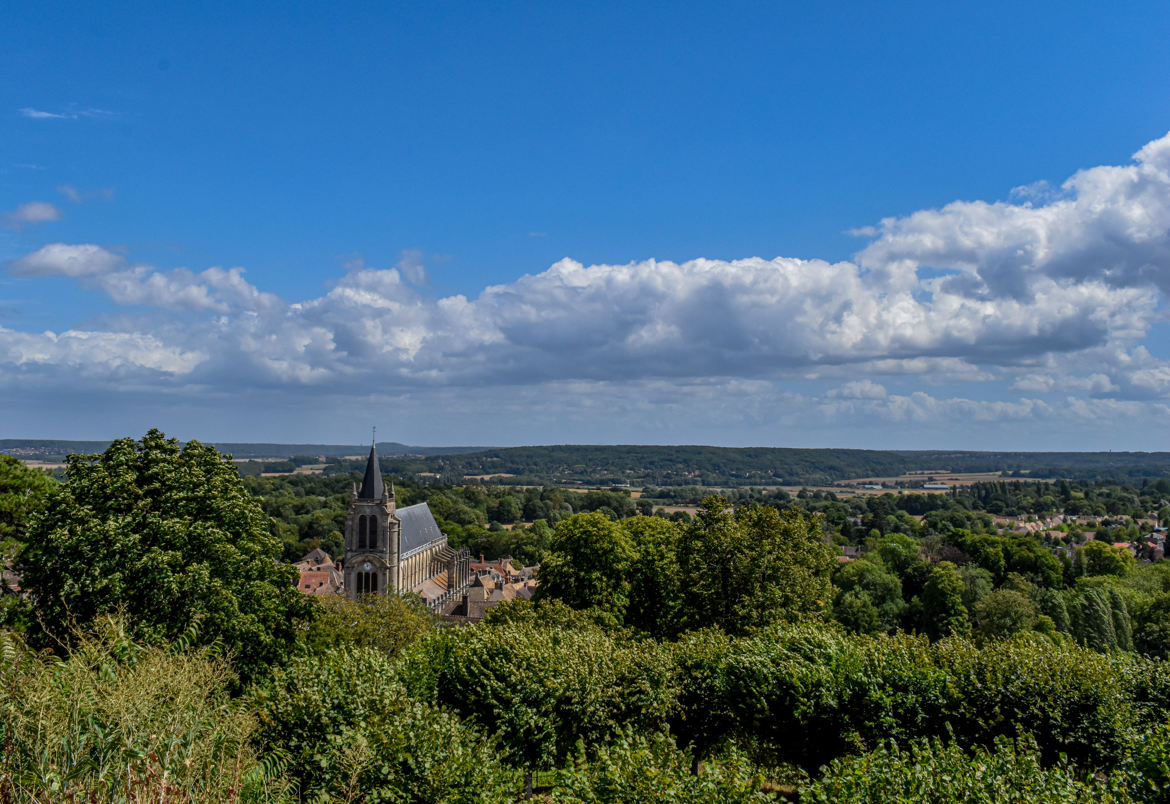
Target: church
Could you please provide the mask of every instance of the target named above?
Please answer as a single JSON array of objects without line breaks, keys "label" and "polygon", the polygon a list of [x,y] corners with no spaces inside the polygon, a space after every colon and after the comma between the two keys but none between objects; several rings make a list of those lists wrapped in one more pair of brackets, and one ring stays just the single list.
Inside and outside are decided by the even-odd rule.
[{"label": "church", "polygon": [[470,555],[466,549],[455,551],[449,545],[425,502],[401,508],[396,507],[394,484],[384,484],[375,448],[372,444],[360,490],[354,485],[345,523],[344,540],[345,545],[344,584],[345,594],[352,599],[366,594],[397,594],[414,593],[420,595],[431,609],[439,613],[446,613],[460,603],[471,580]]}]

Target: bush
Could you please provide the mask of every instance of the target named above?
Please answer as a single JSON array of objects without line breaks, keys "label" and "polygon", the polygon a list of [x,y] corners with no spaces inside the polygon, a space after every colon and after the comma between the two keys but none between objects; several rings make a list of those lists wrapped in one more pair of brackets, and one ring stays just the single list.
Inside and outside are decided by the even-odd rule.
[{"label": "bush", "polygon": [[1024,637],[993,643],[978,651],[967,641],[953,640],[938,646],[938,662],[945,668],[956,691],[948,716],[960,740],[988,744],[996,736],[1035,735],[1040,749],[1049,760],[1064,752],[1074,761],[1099,766],[1115,759],[1125,742],[1129,725],[1140,718],[1132,696],[1117,681],[1117,672],[1109,657],[1080,647],[1055,647],[1041,637]]},{"label": "bush", "polygon": [[310,652],[321,653],[336,650],[344,646],[372,648],[391,658],[436,627],[437,619],[417,597],[402,597],[394,595],[369,595],[355,601],[337,594],[313,598],[320,609],[303,637]]},{"label": "bush", "polygon": [[652,641],[617,640],[594,628],[579,630],[518,622],[441,634],[422,642],[409,651],[401,675],[415,695],[430,696],[498,736],[508,761],[529,770],[549,769],[572,755],[579,740],[589,747],[601,746],[619,732],[634,733],[666,730],[667,717],[675,705],[674,666],[666,649]]},{"label": "bush", "polygon": [[259,739],[265,750],[286,753],[290,760],[289,767],[302,798],[324,797],[377,802],[462,802],[503,801],[514,798],[519,786],[515,773],[501,766],[494,746],[449,712],[411,699],[395,676],[394,668],[377,649],[345,648],[323,656],[297,658],[250,694],[260,718]]},{"label": "bush", "polygon": [[618,738],[597,751],[589,763],[582,752],[574,765],[557,773],[551,799],[560,804],[624,804],[630,802],[657,802],[673,804],[735,804],[773,801],[772,797],[760,792],[760,782],[735,761],[707,766],[701,775],[691,774],[689,757],[675,748],[665,736],[657,735],[650,737]]},{"label": "bush", "polygon": [[1046,759],[1065,752],[1075,761],[1098,766],[1117,760],[1128,741],[1131,724],[1153,722],[1159,708],[1141,703],[1141,696],[1160,695],[1159,675],[1145,671],[1145,693],[1137,671],[1122,675],[1117,659],[1078,647],[1056,647],[1041,635],[1026,634],[979,649],[968,639],[952,638],[931,645],[925,637],[848,635],[819,626],[776,628],[742,640],[701,633],[682,641],[677,649],[681,707],[674,724],[679,739],[703,757],[729,739],[737,739],[762,753],[812,769],[842,754],[872,750],[885,741],[946,736],[951,730],[962,744],[990,746],[996,737],[1035,734]]},{"label": "bush", "polygon": [[1130,800],[1124,792],[1111,788],[1107,783],[1087,778],[1061,760],[1049,768],[1043,764],[1034,744],[1023,738],[1016,742],[1000,737],[990,749],[978,748],[969,754],[953,744],[947,746],[939,739],[915,742],[906,750],[891,743],[863,756],[838,759],[822,769],[822,778],[800,789],[800,802],[831,802],[841,804],[881,801],[896,804],[959,802],[966,804],[1005,804],[1023,801],[1065,802],[1120,802]]}]

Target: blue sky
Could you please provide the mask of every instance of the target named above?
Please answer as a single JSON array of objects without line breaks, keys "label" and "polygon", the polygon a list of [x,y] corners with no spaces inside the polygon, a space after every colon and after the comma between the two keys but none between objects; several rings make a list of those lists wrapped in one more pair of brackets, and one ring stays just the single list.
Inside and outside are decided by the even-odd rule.
[{"label": "blue sky", "polygon": [[661,443],[898,448],[1165,449],[1170,431],[1170,362],[1165,316],[1170,270],[1170,51],[1164,44],[1170,10],[1164,3],[821,3],[348,3],[92,4],[86,7],[45,2],[8,9],[0,41],[0,437],[97,438],[139,434],[153,426],[200,439],[361,442],[373,422],[387,438],[418,444]]}]

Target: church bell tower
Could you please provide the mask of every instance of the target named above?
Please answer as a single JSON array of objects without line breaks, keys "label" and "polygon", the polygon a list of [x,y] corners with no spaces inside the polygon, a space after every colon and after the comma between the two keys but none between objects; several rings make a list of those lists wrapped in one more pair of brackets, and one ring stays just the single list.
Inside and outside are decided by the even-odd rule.
[{"label": "church bell tower", "polygon": [[376,452],[376,445],[372,443],[361,487],[354,486],[345,523],[344,583],[346,596],[353,599],[369,594],[398,594],[401,521],[397,516],[394,487],[384,484]]}]

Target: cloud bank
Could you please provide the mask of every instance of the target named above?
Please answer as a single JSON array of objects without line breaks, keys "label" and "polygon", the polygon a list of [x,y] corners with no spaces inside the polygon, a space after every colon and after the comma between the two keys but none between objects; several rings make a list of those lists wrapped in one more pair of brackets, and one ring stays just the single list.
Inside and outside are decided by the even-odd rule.
[{"label": "cloud bank", "polygon": [[[291,302],[249,284],[242,268],[164,269],[138,263],[97,244],[49,243],[6,264],[9,275],[30,280],[62,276],[105,295],[127,313],[104,330],[33,334],[0,328],[0,379],[53,386],[83,367],[88,383],[185,389],[265,388],[305,395],[356,393],[392,395],[527,388],[606,395],[618,388],[654,399],[667,389],[701,407],[708,389],[735,387],[760,403],[756,414],[745,404],[740,415],[749,417],[784,408],[831,421],[835,416],[896,421],[1076,421],[1138,415],[1163,422],[1170,396],[1170,364],[1150,352],[1148,339],[1163,319],[1170,282],[1170,140],[1170,134],[1139,149],[1130,164],[1082,169],[1057,189],[1038,184],[1013,190],[1010,202],[961,201],[853,230],[869,240],[851,262],[770,258],[586,265],[567,259],[506,284],[487,287],[477,297],[428,298],[422,254],[406,251],[397,267],[378,270],[359,261],[326,294]],[[964,392],[889,391],[907,384],[963,385]]]}]

